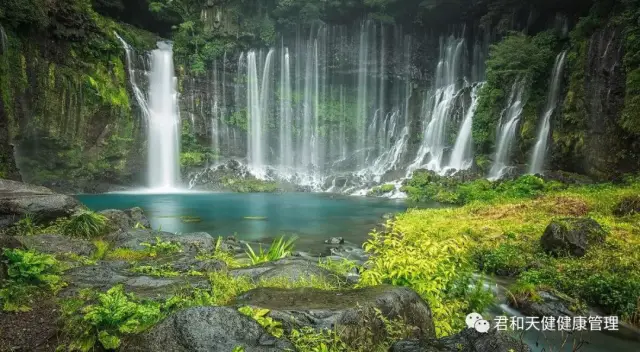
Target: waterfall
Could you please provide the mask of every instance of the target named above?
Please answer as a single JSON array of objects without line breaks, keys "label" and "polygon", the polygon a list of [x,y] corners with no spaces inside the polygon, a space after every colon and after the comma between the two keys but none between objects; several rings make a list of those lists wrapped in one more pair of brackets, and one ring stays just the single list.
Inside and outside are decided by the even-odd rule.
[{"label": "waterfall", "polygon": [[442,171],[445,148],[447,144],[446,133],[453,115],[455,104],[461,93],[461,69],[464,41],[450,37],[446,43],[441,41],[440,61],[437,66],[435,80],[435,84],[424,105],[423,112],[425,121],[429,121],[424,126],[422,140],[416,157],[407,170],[408,177],[417,169],[423,166],[425,159],[429,154],[429,160],[426,165],[427,169],[438,172]]},{"label": "waterfall", "polygon": [[247,87],[248,131],[249,129],[248,144],[249,166],[257,176],[264,178],[266,173],[265,166],[266,165],[265,154],[267,149],[266,142],[266,124],[269,118],[269,114],[271,67],[272,58],[274,53],[273,48],[267,54],[261,78],[261,83],[259,86],[259,81],[256,58],[256,53],[252,51],[247,54],[247,76],[248,80]]},{"label": "waterfall", "polygon": [[447,169],[464,170],[468,169],[472,164],[473,160],[472,145],[472,122],[478,102],[478,93],[484,83],[480,83],[473,86],[471,93],[471,103],[466,112],[464,119],[457,136]]},{"label": "waterfall", "polygon": [[527,84],[526,79],[518,78],[513,84],[508,101],[507,108],[502,112],[501,121],[499,128],[497,143],[497,147],[494,162],[490,170],[488,180],[498,180],[505,174],[509,167],[509,160],[511,153],[512,146],[515,141],[517,132],[517,126],[523,110],[526,103],[524,95]]},{"label": "waterfall", "polygon": [[291,90],[290,63],[290,57],[288,48],[284,48],[282,53],[280,91],[281,95],[280,108],[280,164],[281,168],[288,171],[293,167],[293,158],[292,123]]},{"label": "waterfall", "polygon": [[8,43],[7,45],[8,39],[6,33],[1,24],[0,26],[0,54],[5,54],[5,53],[8,49]]},{"label": "waterfall", "polygon": [[179,181],[179,149],[180,137],[179,128],[180,122],[177,102],[176,81],[174,73],[172,45],[164,42],[158,42],[158,49],[152,51],[151,70],[149,80],[149,110],[150,114],[148,134],[148,184],[150,188],[160,190],[169,190],[177,188]]},{"label": "waterfall", "polygon": [[542,123],[539,129],[530,164],[529,173],[532,174],[537,174],[542,173],[546,154],[550,130],[550,120],[557,106],[564,65],[567,52],[565,51],[557,55],[553,68],[550,82],[550,86],[547,99],[547,104],[544,113]]},{"label": "waterfall", "polygon": [[[124,39],[114,32],[115,36],[122,44],[125,51],[131,89],[144,117],[147,127],[148,170],[147,168],[148,187],[152,190],[161,192],[176,190],[180,184],[179,150],[180,140],[180,121],[178,105],[178,94],[176,90],[176,81],[173,60],[172,44],[165,42],[158,42],[158,48],[150,52],[150,72],[135,69],[134,50]],[[148,77],[148,96],[144,91],[139,78]]]}]

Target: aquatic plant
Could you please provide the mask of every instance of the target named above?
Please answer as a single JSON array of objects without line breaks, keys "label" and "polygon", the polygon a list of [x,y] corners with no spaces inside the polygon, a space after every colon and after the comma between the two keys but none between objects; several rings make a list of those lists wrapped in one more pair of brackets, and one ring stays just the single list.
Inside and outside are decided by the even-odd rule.
[{"label": "aquatic plant", "polygon": [[249,257],[253,265],[266,262],[273,261],[284,258],[291,255],[294,248],[294,243],[297,239],[297,236],[290,237],[289,239],[285,240],[284,236],[281,236],[273,241],[271,245],[267,251],[264,250],[260,244],[258,253],[254,252],[253,248],[248,244],[246,245],[247,249],[245,252]]}]

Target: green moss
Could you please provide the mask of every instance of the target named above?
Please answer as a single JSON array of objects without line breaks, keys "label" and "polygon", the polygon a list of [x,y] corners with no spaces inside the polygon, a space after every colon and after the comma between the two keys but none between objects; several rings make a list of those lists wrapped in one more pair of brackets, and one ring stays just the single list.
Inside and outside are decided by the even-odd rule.
[{"label": "green moss", "polygon": [[378,186],[371,189],[367,194],[367,196],[381,196],[387,193],[391,192],[395,190],[395,185],[393,184],[386,184],[384,185]]}]

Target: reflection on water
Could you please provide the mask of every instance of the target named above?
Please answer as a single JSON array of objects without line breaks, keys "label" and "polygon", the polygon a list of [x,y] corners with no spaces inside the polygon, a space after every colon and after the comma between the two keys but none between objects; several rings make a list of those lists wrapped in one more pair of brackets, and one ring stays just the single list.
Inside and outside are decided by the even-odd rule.
[{"label": "reflection on water", "polygon": [[203,231],[216,236],[236,235],[240,239],[255,241],[266,241],[283,234],[289,235],[294,234],[300,237],[297,243],[298,248],[307,250],[320,244],[328,237],[340,236],[353,243],[363,243],[371,229],[381,222],[383,214],[400,212],[406,209],[405,203],[400,200],[377,199],[305,193],[263,194],[210,193],[160,194],[126,194],[81,195],[77,197],[91,209],[96,211],[113,208],[122,209],[138,206],[144,209],[154,229],[160,228],[164,231],[183,233]]}]

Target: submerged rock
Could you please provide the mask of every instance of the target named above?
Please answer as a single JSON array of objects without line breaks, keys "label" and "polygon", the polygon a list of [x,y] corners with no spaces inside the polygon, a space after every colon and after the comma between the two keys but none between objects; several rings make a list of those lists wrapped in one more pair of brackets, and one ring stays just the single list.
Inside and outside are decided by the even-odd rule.
[{"label": "submerged rock", "polygon": [[28,215],[32,217],[34,222],[38,224],[46,224],[60,217],[67,217],[84,208],[76,199],[70,196],[55,193],[51,190],[45,187],[37,186],[9,180],[0,179],[0,228],[6,227],[11,225]]},{"label": "submerged rock", "polygon": [[387,333],[381,320],[375,316],[375,308],[387,319],[401,319],[410,326],[415,327],[415,338],[435,338],[435,330],[431,311],[427,303],[416,293],[409,288],[389,286],[377,286],[359,289],[330,291],[308,288],[291,289],[269,288],[260,288],[249,291],[237,298],[235,304],[239,306],[245,305],[269,309],[268,316],[281,322],[287,332],[307,326],[316,329],[331,329],[339,326],[340,337],[348,344],[356,343],[364,334],[371,333],[378,342],[385,339]]},{"label": "submerged rock", "polygon": [[393,344],[389,351],[392,352],[531,352],[530,348],[524,343],[504,333],[492,330],[487,333],[480,333],[473,329],[465,329],[457,334],[440,339],[422,340],[414,340],[400,341]]},{"label": "submerged rock", "polygon": [[294,347],[286,340],[277,338],[269,334],[254,320],[229,307],[196,307],[183,310],[173,314],[155,327],[125,343],[121,350],[127,352],[163,352],[167,351],[176,352],[188,352],[192,351],[205,352],[232,351],[237,347],[242,347],[244,352],[262,352],[293,351]]},{"label": "submerged rock", "polygon": [[590,218],[565,218],[552,221],[547,227],[540,241],[543,248],[546,252],[559,256],[568,254],[579,257],[584,256],[588,247],[594,244],[602,243],[605,241],[606,233],[598,222]]},{"label": "submerged rock", "polygon": [[334,245],[343,244],[345,243],[345,241],[343,237],[333,237],[324,241],[325,244],[330,244]]}]

